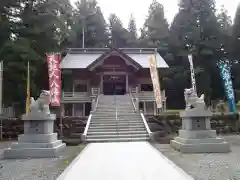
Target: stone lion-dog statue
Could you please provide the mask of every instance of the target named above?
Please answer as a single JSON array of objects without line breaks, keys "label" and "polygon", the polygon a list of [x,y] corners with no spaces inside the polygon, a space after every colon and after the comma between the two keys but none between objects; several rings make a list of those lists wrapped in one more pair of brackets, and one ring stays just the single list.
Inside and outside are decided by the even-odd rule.
[{"label": "stone lion-dog statue", "polygon": [[44,114],[50,114],[49,106],[50,102],[50,91],[45,90],[41,90],[43,91],[41,92],[39,97],[36,101],[32,96],[30,99],[30,104],[29,111],[32,112],[40,112]]},{"label": "stone lion-dog statue", "polygon": [[202,94],[199,98],[196,93],[195,93],[193,88],[189,88],[191,89],[186,89],[184,90],[184,94],[186,105],[186,110],[190,109],[201,108],[199,109],[204,109],[205,107],[204,94]]}]

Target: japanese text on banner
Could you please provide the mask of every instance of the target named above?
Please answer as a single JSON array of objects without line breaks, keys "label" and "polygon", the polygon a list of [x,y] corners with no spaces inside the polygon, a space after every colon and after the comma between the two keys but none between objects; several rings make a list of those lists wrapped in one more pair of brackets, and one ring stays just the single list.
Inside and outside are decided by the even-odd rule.
[{"label": "japanese text on banner", "polygon": [[228,100],[229,111],[235,113],[236,111],[235,99],[234,94],[233,86],[231,76],[230,64],[229,63],[226,59],[225,61],[220,61],[218,64],[220,70],[220,74],[222,78],[224,85],[225,92]]},{"label": "japanese text on banner", "polygon": [[162,108],[162,102],[161,95],[160,84],[158,74],[157,68],[157,64],[156,61],[155,56],[149,56],[149,61],[150,69],[151,77],[153,85],[153,89],[154,89],[155,96],[157,107],[158,108]]},{"label": "japanese text on banner", "polygon": [[61,90],[61,84],[60,86],[61,77],[59,65],[59,54],[47,54],[48,71],[49,77],[49,83],[51,98],[51,105],[54,106],[60,106]]}]

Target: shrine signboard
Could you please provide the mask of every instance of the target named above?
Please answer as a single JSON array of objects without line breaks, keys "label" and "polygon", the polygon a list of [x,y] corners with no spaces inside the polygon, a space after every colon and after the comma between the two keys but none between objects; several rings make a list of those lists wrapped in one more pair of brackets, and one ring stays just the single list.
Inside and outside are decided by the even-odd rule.
[{"label": "shrine signboard", "polygon": [[153,85],[154,92],[157,106],[157,108],[162,108],[162,105],[161,92],[159,78],[158,74],[157,65],[156,59],[154,55],[150,56],[149,57],[149,61],[150,69],[151,77]]},{"label": "shrine signboard", "polygon": [[56,53],[51,53],[53,54],[47,54],[48,73],[49,75],[49,83],[51,102],[51,106],[60,106],[61,92],[61,73],[59,64],[60,58],[60,54]]}]

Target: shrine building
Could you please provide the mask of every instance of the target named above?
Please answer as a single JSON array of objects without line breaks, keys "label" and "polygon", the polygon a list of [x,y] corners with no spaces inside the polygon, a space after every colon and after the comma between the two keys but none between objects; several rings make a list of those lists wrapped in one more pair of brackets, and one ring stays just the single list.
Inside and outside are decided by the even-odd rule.
[{"label": "shrine building", "polygon": [[[157,49],[151,48],[90,48],[80,49],[75,48],[71,49],[66,49],[66,55],[62,59],[60,66],[62,74],[62,96],[61,100],[62,114],[64,116],[76,116],[85,117],[89,115],[94,105],[94,98],[100,94],[109,96],[130,94],[137,98],[139,103],[139,108],[143,111],[145,115],[157,115],[157,110],[150,72],[148,59],[150,55],[155,55],[158,68],[168,68],[168,66],[164,60],[157,51]],[[163,110],[166,110],[166,102],[165,91],[162,91],[162,96]]]}]

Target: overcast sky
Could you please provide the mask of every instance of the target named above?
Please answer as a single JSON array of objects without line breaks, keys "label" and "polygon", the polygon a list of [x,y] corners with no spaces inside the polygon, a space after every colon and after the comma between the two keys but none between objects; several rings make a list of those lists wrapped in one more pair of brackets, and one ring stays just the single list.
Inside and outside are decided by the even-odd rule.
[{"label": "overcast sky", "polygon": [[[106,21],[108,18],[110,13],[115,13],[122,21],[125,27],[127,27],[127,26],[131,12],[134,16],[137,22],[137,26],[138,28],[142,27],[143,24],[146,18],[148,12],[148,8],[152,0],[97,0],[105,17]],[[171,23],[175,15],[178,11],[178,4],[179,0],[159,0],[157,1],[164,5],[165,11],[165,15],[169,23]],[[234,17],[238,3],[240,3],[240,0],[216,0],[217,4],[217,7],[220,8],[223,4],[227,10],[228,10],[229,14],[233,19]],[[73,3],[77,1],[78,0],[69,0]]]}]

